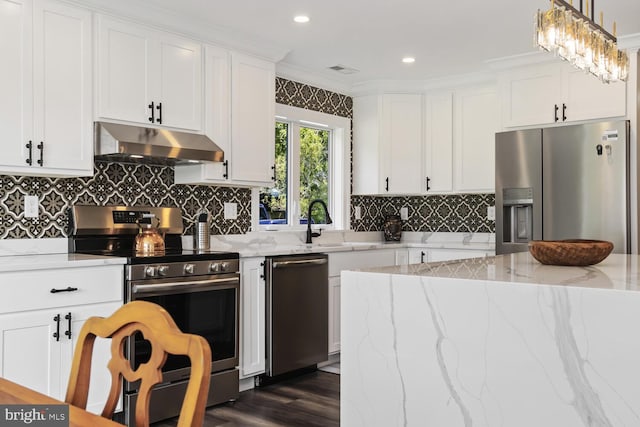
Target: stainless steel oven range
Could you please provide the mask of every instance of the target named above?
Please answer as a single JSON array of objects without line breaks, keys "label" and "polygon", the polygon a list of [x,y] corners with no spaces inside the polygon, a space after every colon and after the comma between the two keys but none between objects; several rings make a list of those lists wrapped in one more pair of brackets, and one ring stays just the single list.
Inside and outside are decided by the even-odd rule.
[{"label": "stainless steel oven range", "polygon": [[[230,252],[200,251],[183,250],[181,234],[184,230],[180,208],[165,208],[110,206],[103,207],[78,205],[72,207],[71,220],[72,228],[69,241],[69,252],[119,256],[128,258],[124,270],[124,301],[145,300],[159,304],[169,312],[182,331],[202,335],[210,344],[212,351],[212,370],[208,406],[236,399],[239,392],[238,356],[239,306],[240,279],[238,254]],[[187,358],[169,355],[163,369],[163,383],[157,386],[152,394],[150,413],[150,422],[178,416],[190,372]],[[160,254],[137,256],[134,250],[134,241],[139,222],[147,220],[153,214],[160,220],[159,230],[164,233],[165,251]],[[127,355],[134,369],[148,359],[150,350],[142,335],[136,335],[127,345]],[[132,427],[137,396],[137,383],[124,383],[124,422]]]}]

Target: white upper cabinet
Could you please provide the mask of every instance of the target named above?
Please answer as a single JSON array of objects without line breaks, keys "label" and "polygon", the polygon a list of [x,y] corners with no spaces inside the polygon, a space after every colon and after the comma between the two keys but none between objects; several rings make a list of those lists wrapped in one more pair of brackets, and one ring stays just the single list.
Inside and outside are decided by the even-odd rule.
[{"label": "white upper cabinet", "polygon": [[270,62],[246,55],[235,53],[231,53],[231,120],[232,154],[229,165],[231,179],[241,182],[248,182],[268,186],[273,184],[272,180],[275,158],[275,64]]},{"label": "white upper cabinet", "polygon": [[175,166],[175,179],[177,183],[205,183],[241,186],[269,186],[273,184],[272,178],[275,153],[275,64],[253,57],[210,46],[206,46],[205,53],[205,132],[224,152],[224,163],[208,163],[196,165]]},{"label": "white upper cabinet", "polygon": [[425,122],[425,168],[428,186],[426,190],[427,194],[431,193],[470,192],[494,192],[494,148],[495,132],[499,131],[500,118],[498,97],[494,85],[462,88],[451,91],[428,93],[426,97]]},{"label": "white upper cabinet", "polygon": [[422,152],[422,140],[423,100],[421,94],[387,94],[359,97],[354,98],[353,139],[353,194],[417,194],[423,191]]},{"label": "white upper cabinet", "polygon": [[51,0],[0,0],[0,53],[4,60],[0,72],[0,131],[3,135],[2,148],[3,154],[0,158],[0,172],[24,175],[71,176],[85,176],[93,174],[93,144],[92,121],[91,12]]},{"label": "white upper cabinet", "polygon": [[454,119],[454,149],[455,189],[460,192],[473,192],[484,191],[493,192],[495,188],[495,133],[500,130],[499,102],[495,88],[491,86],[457,90],[455,96]]},{"label": "white upper cabinet", "polygon": [[117,120],[148,125],[154,125],[198,131],[203,130],[203,120],[202,47],[200,43],[169,33],[159,31],[104,16],[99,16],[97,36],[98,42],[98,58],[97,81],[98,106],[97,116],[102,119]]},{"label": "white upper cabinet", "polygon": [[449,192],[453,190],[453,93],[448,91],[440,93],[427,94],[425,98],[425,138],[424,161],[426,177],[425,182],[425,192]]},{"label": "white upper cabinet", "polygon": [[625,116],[626,112],[626,87],[624,82],[608,84],[603,83],[593,76],[576,69],[563,62],[550,64],[528,66],[502,72],[500,76],[500,88],[502,103],[503,127],[535,126],[557,123]]}]

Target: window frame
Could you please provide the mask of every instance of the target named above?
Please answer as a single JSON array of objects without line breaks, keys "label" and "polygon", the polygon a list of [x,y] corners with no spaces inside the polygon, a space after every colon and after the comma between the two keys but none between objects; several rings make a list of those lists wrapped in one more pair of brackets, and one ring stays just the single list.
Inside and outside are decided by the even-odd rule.
[{"label": "window frame", "polygon": [[[289,124],[289,145],[293,144],[297,147],[288,150],[289,161],[288,180],[288,200],[292,194],[297,196],[288,201],[289,205],[288,224],[278,225],[274,224],[264,225],[259,224],[259,200],[260,188],[252,188],[252,229],[259,231],[297,231],[306,229],[307,225],[299,224],[299,186],[293,188],[292,183],[293,169],[299,175],[299,166],[292,167],[294,160],[299,165],[299,142],[293,142],[293,132],[299,132],[301,127],[305,127],[330,131],[329,146],[329,197],[328,204],[333,224],[312,224],[313,229],[325,229],[346,230],[350,229],[350,168],[351,120],[347,118],[281,104],[276,104],[276,116],[274,122],[274,130],[276,122],[285,122]],[[299,182],[299,177],[295,181]]]}]

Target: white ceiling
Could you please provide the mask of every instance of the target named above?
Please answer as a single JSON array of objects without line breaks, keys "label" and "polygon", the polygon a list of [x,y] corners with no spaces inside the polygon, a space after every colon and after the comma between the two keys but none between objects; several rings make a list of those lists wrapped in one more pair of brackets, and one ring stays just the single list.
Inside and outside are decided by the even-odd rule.
[{"label": "white ceiling", "polygon": [[[299,70],[349,86],[359,83],[384,80],[403,81],[422,81],[464,74],[486,69],[488,60],[535,52],[533,45],[533,17],[537,9],[548,9],[549,0],[459,0],[454,2],[422,0],[141,0],[135,2],[149,10],[164,11],[189,20],[196,26],[209,26],[215,33],[250,41],[262,46],[271,46],[285,55],[278,64],[280,68]],[[603,0],[595,2],[596,12],[604,11],[604,27],[611,32],[615,19],[619,38],[640,33],[640,0]],[[346,75],[327,69],[337,64],[358,69],[358,73]],[[295,24],[292,19],[296,14],[306,14],[312,19],[308,24]],[[400,62],[404,55],[416,56],[416,62],[410,65]]]}]

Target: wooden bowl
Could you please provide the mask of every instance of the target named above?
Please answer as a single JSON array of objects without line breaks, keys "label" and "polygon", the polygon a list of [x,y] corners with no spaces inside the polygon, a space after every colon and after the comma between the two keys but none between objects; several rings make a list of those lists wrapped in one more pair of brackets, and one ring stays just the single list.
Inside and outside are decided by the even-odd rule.
[{"label": "wooden bowl", "polygon": [[535,241],[530,241],[528,245],[529,251],[536,260],[543,264],[551,265],[572,266],[585,266],[597,264],[605,259],[611,252],[613,248],[613,243],[608,241],[573,239],[568,240],[548,241],[541,240]]}]

